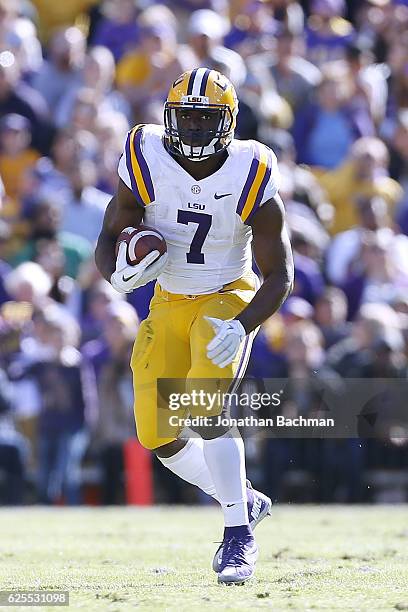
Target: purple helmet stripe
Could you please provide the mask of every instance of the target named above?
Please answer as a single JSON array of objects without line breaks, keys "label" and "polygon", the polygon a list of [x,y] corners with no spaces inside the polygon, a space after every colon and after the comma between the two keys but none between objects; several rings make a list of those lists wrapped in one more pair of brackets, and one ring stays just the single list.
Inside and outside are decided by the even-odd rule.
[{"label": "purple helmet stripe", "polygon": [[201,96],[205,96],[205,93],[206,87],[211,70],[207,69],[205,72],[203,77],[202,80],[200,88],[200,94]]},{"label": "purple helmet stripe", "polygon": [[194,81],[196,74],[198,69],[194,69],[191,74],[189,80],[187,90],[187,95],[191,95],[192,93]]}]

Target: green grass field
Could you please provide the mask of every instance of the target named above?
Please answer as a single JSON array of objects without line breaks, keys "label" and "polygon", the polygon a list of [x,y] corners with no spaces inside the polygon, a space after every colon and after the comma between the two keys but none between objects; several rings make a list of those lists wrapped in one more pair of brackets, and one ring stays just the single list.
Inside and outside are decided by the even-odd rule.
[{"label": "green grass field", "polygon": [[159,507],[152,509],[119,508],[115,509],[0,509],[0,589],[57,589],[70,590],[70,609],[119,611],[126,610],[245,610],[270,608],[274,610],[408,610],[408,507],[279,506],[256,530],[260,553],[256,578],[243,586],[219,586],[209,565],[222,529],[221,512],[216,508],[204,509]]}]

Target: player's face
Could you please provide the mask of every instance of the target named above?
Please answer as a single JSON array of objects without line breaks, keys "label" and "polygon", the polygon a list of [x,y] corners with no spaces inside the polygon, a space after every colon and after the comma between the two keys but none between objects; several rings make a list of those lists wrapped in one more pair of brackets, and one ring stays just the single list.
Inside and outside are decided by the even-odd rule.
[{"label": "player's face", "polygon": [[187,109],[177,109],[176,114],[178,128],[181,140],[186,145],[194,147],[207,146],[214,137],[218,129],[220,118],[220,113],[218,110],[196,109]]}]

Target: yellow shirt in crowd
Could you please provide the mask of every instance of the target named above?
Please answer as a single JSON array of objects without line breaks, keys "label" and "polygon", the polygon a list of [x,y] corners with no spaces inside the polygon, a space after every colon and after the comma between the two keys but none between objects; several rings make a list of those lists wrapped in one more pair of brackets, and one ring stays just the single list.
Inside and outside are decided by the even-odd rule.
[{"label": "yellow shirt in crowd", "polygon": [[151,73],[151,67],[150,58],[140,52],[135,51],[124,56],[118,63],[116,73],[116,83],[119,88],[130,86],[131,87],[142,85],[147,80]]},{"label": "yellow shirt in crowd", "polygon": [[32,166],[40,157],[39,153],[30,148],[25,150],[17,156],[11,157],[0,153],[0,175],[3,181],[6,195],[7,196],[6,203],[2,211],[2,215],[6,217],[13,217],[19,214],[20,208],[20,204],[19,199],[24,175],[28,168]]},{"label": "yellow shirt in crowd", "polygon": [[334,219],[330,231],[332,235],[349,229],[358,224],[358,216],[356,208],[356,201],[362,197],[381,196],[387,203],[390,216],[392,216],[395,205],[402,196],[402,190],[399,184],[391,178],[386,176],[380,176],[372,181],[363,180],[356,176],[355,169],[352,162],[347,162],[336,170],[326,171],[314,168],[312,169],[321,186],[325,190],[328,199],[334,207]]},{"label": "yellow shirt in crowd", "polygon": [[39,34],[41,39],[45,41],[48,39],[54,29],[75,24],[81,14],[86,12],[90,7],[98,2],[98,0],[67,0],[63,1],[53,0],[31,0],[39,13]]}]

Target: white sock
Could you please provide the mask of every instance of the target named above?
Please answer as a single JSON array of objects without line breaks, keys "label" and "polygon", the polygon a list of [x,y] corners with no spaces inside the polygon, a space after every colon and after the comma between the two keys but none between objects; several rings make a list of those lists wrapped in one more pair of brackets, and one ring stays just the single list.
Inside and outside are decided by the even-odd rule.
[{"label": "white sock", "polygon": [[162,464],[183,479],[188,482],[198,487],[218,501],[217,493],[211,475],[204,457],[203,448],[203,438],[192,437],[188,439],[187,444],[179,451],[174,455],[168,458],[158,457]]},{"label": "white sock", "polygon": [[236,431],[234,436],[228,432],[222,436],[215,439],[204,441],[204,456],[212,478],[219,501],[221,503],[224,515],[225,526],[229,527],[249,524],[247,503],[246,484],[245,453],[243,440]]}]

